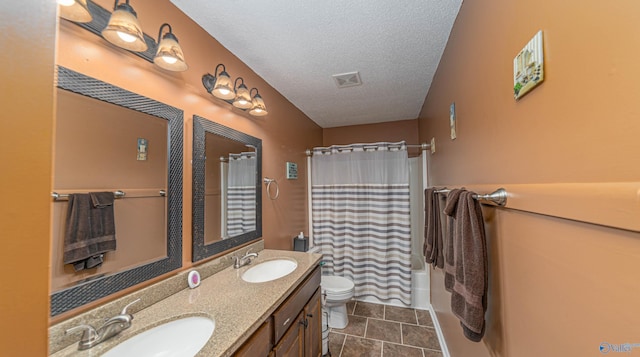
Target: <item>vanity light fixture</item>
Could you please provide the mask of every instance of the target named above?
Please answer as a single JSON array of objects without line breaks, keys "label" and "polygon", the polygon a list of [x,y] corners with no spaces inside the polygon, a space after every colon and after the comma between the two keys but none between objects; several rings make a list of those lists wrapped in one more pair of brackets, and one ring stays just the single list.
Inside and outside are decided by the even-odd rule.
[{"label": "vanity light fixture", "polygon": [[264,116],[268,114],[265,104],[262,98],[259,94],[257,88],[252,88],[250,92],[251,94],[255,89],[255,95],[252,96],[252,106],[249,112],[249,114],[256,116]]},{"label": "vanity light fixture", "polygon": [[[205,87],[209,93],[216,97],[227,101],[235,98],[235,94],[230,77],[226,70],[225,66],[222,64],[218,64],[215,69],[215,76],[208,73],[202,77],[202,82]],[[222,70],[219,74],[219,68],[222,68]]]},{"label": "vanity light fixture", "polygon": [[[173,34],[171,26],[167,23],[164,23],[160,28],[158,35],[158,42],[157,51],[154,59],[154,63],[165,70],[174,71],[185,71],[188,67],[185,61],[183,52],[178,42],[177,37]],[[162,32],[164,27],[168,27],[168,32],[162,35]]]},{"label": "vanity light fixture", "polygon": [[[250,109],[252,106],[252,101],[250,93],[248,89],[244,83],[243,77],[238,77],[235,81],[234,86],[235,98],[233,102],[233,106],[242,109]],[[242,82],[238,87],[238,81]]]},{"label": "vanity light fixture", "polygon": [[148,46],[144,38],[144,35],[138,20],[137,15],[133,8],[129,4],[129,0],[124,3],[119,4],[119,0],[115,0],[114,7],[114,11],[111,15],[107,26],[102,31],[102,36],[108,41],[115,45],[128,50],[138,52],[146,51]]},{"label": "vanity light fixture", "polygon": [[88,8],[87,1],[85,0],[57,0],[57,2],[60,6],[60,17],[74,22],[83,23],[91,22],[93,18]]}]

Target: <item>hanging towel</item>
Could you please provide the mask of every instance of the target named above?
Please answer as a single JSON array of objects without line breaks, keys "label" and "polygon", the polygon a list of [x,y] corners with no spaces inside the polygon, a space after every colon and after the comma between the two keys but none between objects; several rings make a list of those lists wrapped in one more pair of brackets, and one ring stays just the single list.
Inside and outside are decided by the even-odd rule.
[{"label": "hanging towel", "polygon": [[73,264],[75,271],[97,267],[103,263],[104,252],[116,250],[114,212],[113,208],[114,198],[113,192],[97,192],[87,194],[70,194],[67,215],[63,262],[67,264]]},{"label": "hanging towel", "polygon": [[479,342],[484,335],[485,325],[484,317],[487,304],[486,300],[488,280],[486,242],[482,213],[480,203],[473,198],[474,193],[462,190],[453,195],[449,194],[444,212],[450,215],[455,212],[455,223],[453,231],[453,246],[454,270],[451,303],[452,312],[460,319],[464,334],[470,341]]},{"label": "hanging towel", "polygon": [[445,284],[445,289],[450,292],[452,292],[455,280],[454,243],[454,235],[455,223],[454,219],[459,197],[463,190],[461,189],[452,189],[447,196],[444,211],[446,218],[446,229],[444,233],[444,242],[443,246],[444,260]]},{"label": "hanging towel", "polygon": [[440,201],[439,196],[436,192],[436,188],[427,188],[425,191],[425,239],[423,248],[426,262],[432,264],[433,267],[444,268],[443,244],[443,240],[440,219]]}]

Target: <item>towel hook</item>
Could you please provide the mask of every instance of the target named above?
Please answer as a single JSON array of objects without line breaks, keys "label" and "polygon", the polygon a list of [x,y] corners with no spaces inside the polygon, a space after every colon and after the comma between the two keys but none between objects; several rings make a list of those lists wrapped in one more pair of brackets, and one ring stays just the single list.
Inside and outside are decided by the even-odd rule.
[{"label": "towel hook", "polygon": [[[267,177],[266,176],[263,180],[266,185],[267,196],[272,200],[276,200],[279,196],[279,187],[277,182],[275,179],[271,179]],[[275,184],[276,189],[275,196],[271,197],[270,187],[272,183],[276,183]]]}]

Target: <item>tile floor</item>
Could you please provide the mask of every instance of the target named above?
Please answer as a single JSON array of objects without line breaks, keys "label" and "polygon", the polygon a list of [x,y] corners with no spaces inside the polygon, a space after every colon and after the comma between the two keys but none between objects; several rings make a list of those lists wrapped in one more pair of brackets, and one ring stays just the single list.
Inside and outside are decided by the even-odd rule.
[{"label": "tile floor", "polygon": [[443,357],[430,315],[428,311],[369,303],[352,301],[347,306],[349,317],[349,323],[345,329],[331,329],[329,335],[329,351],[332,357]]}]

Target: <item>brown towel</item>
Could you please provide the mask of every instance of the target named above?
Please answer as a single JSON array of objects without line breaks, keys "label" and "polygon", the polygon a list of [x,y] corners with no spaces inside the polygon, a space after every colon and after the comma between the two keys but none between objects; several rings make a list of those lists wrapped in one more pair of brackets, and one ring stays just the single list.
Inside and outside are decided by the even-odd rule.
[{"label": "brown towel", "polygon": [[447,291],[452,292],[455,280],[454,241],[454,233],[455,223],[454,219],[459,197],[463,190],[459,189],[453,189],[448,193],[444,210],[444,214],[446,215],[447,225],[444,236],[444,242],[443,251],[444,255],[445,287]]},{"label": "brown towel", "polygon": [[76,271],[92,268],[100,265],[103,261],[103,253],[116,249],[114,213],[113,208],[114,197],[112,192],[98,192],[87,194],[70,194],[67,215],[63,257],[65,264],[73,264]]},{"label": "brown towel", "polygon": [[442,268],[444,267],[444,259],[442,250],[443,246],[443,242],[440,218],[440,204],[439,196],[436,192],[436,188],[427,188],[425,191],[425,239],[423,248],[426,262],[431,264],[435,267]]},{"label": "brown towel", "polygon": [[485,325],[484,317],[487,305],[486,300],[488,280],[486,242],[482,212],[479,202],[473,198],[474,193],[462,190],[452,195],[453,191],[449,194],[445,211],[449,216],[455,209],[455,223],[453,233],[454,266],[455,270],[451,300],[452,312],[460,319],[464,334],[469,340],[476,342],[480,341],[484,335]]}]

